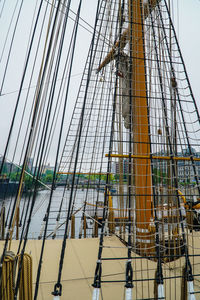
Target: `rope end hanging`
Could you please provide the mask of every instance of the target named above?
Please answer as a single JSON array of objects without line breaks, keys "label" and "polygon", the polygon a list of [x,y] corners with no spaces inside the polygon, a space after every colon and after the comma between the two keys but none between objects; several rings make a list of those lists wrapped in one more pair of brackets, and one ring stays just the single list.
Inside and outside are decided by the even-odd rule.
[{"label": "rope end hanging", "polygon": [[126,291],[126,298],[124,299],[128,300],[132,300],[132,294],[133,282],[132,284],[133,276],[133,272],[130,258],[127,262],[126,267],[126,285],[125,283]]},{"label": "rope end hanging", "polygon": [[196,298],[194,294],[194,278],[192,272],[192,268],[189,258],[187,260],[185,269],[186,271],[187,288],[187,299],[190,300],[196,300]]},{"label": "rope end hanging", "polygon": [[133,288],[133,282],[132,284],[133,275],[133,271],[131,263],[131,262],[130,258],[127,262],[126,267],[126,282],[125,287],[128,288]]},{"label": "rope end hanging", "polygon": [[58,300],[61,298],[59,296],[63,295],[62,294],[62,285],[60,283],[56,283],[54,287],[54,291],[52,293],[53,297],[54,296],[53,300]]},{"label": "rope end hanging", "polygon": [[102,271],[101,262],[100,260],[97,260],[97,263],[95,272],[94,283],[91,285],[94,287],[92,300],[97,300],[99,299],[101,284],[101,275]]}]

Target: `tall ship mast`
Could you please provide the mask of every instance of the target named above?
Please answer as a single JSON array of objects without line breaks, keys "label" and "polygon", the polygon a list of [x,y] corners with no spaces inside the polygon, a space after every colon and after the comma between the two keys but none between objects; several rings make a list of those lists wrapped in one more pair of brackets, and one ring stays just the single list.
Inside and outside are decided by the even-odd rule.
[{"label": "tall ship mast", "polygon": [[[173,22],[173,2],[164,0],[96,0],[96,12],[91,41],[77,96],[73,96],[73,72],[80,49],[79,39],[84,3],[77,1],[76,12],[70,0],[36,4],[19,91],[0,166],[1,222],[0,226],[1,238],[0,246],[1,256],[0,274],[1,298],[6,300],[23,299],[27,300],[36,299],[108,299],[167,299],[194,300],[199,298],[200,290],[198,265],[200,261],[199,239],[200,221],[200,146],[199,141],[200,117],[188,76]],[[11,51],[13,46],[11,41],[1,83],[1,95],[4,88]],[[47,160],[54,148],[53,170],[48,169]],[[41,224],[36,240],[31,237],[31,231]],[[22,93],[24,82],[29,82],[29,88],[25,98]],[[37,83],[33,93],[29,90],[35,75]],[[68,112],[73,99],[75,99],[70,122]],[[74,24],[68,24],[73,12]],[[12,12],[14,17],[16,13],[17,5]],[[18,17],[22,13],[19,6]],[[18,23],[17,17],[15,23],[17,29]]]}]

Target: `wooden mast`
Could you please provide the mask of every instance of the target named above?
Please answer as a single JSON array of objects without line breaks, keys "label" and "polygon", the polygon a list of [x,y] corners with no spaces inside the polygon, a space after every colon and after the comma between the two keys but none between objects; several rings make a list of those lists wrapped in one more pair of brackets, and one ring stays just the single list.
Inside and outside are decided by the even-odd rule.
[{"label": "wooden mast", "polygon": [[[141,0],[129,0],[129,20],[131,28],[130,29],[130,53],[132,60],[132,92],[133,126],[133,132],[134,146],[133,151],[136,156],[143,155],[150,156],[150,149],[149,132],[147,98],[145,68],[145,58],[144,49],[145,49],[143,28],[144,12]],[[145,254],[149,253],[148,248],[152,248],[152,244],[149,230],[148,229],[152,214],[151,212],[152,208],[152,180],[150,159],[146,159],[134,158],[135,172],[135,178],[136,226],[136,246],[139,247],[139,252]]]},{"label": "wooden mast", "polygon": [[119,41],[117,41],[98,68],[98,72],[114,59],[118,47],[122,51],[128,42],[130,43],[131,69],[131,101],[133,121],[132,129],[134,146],[133,149],[134,163],[135,169],[132,173],[135,178],[135,194],[136,222],[136,244],[139,253],[146,255],[154,253],[154,245],[155,243],[153,234],[149,231],[149,226],[152,222],[153,199],[152,184],[151,163],[148,114],[147,92],[146,87],[145,64],[145,44],[143,28],[144,21],[149,15],[149,8],[153,11],[160,0],[150,0],[144,4],[142,0],[129,0],[129,27],[123,32]]}]

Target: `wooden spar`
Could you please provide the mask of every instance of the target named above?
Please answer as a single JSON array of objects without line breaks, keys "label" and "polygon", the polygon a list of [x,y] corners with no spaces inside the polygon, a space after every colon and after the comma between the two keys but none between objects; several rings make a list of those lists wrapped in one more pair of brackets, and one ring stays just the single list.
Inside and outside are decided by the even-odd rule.
[{"label": "wooden spar", "polygon": [[144,2],[144,14],[144,18],[147,18],[149,15],[149,6],[151,6],[151,10],[152,10],[158,5],[156,4],[162,0],[149,0],[147,1],[145,2],[146,1],[142,1],[140,2]]},{"label": "wooden spar", "polygon": [[[107,173],[103,173],[93,172],[76,172],[75,175],[96,175],[100,176],[103,175],[107,175]],[[61,174],[66,175],[72,175],[75,173],[71,172],[57,172],[58,175],[63,175]]]},{"label": "wooden spar", "polygon": [[75,215],[72,215],[71,218],[71,239],[74,239],[75,237]]},{"label": "wooden spar", "polygon": [[120,50],[123,50],[127,43],[129,39],[129,31],[130,31],[128,27],[122,34],[120,40],[115,43],[115,44],[104,60],[100,65],[97,70],[98,73],[103,67],[104,67],[111,61],[113,60],[116,53],[116,48],[117,50],[120,46]]},{"label": "wooden spar", "polygon": [[88,237],[87,236],[87,225],[86,216],[84,215],[83,223],[84,233],[84,238]]},{"label": "wooden spar", "polygon": [[[133,122],[134,150],[133,150],[136,157],[140,155],[143,156],[150,156],[150,147],[148,121],[148,113],[146,93],[145,62],[143,30],[143,17],[142,0],[130,0],[129,5],[129,21],[131,25],[130,55],[133,57],[131,69],[132,77],[132,106],[134,119]],[[147,254],[150,252],[147,249],[152,247],[150,233],[148,228],[152,215],[152,186],[151,163],[149,159],[143,160],[145,159],[135,158],[134,162],[135,168],[135,190],[136,198],[135,196],[136,214],[136,244],[142,254]]]},{"label": "wooden spar", "polygon": [[[97,72],[102,71],[100,70],[104,67],[114,59],[116,54],[116,50],[120,47],[120,50],[123,50],[130,39],[130,25],[122,34],[120,40],[117,41],[112,48],[105,58],[104,60],[99,66],[97,70]],[[144,19],[146,19],[149,15],[149,7],[150,5],[152,10],[153,10],[157,4],[158,1],[160,2],[161,0],[150,0],[148,5],[146,4],[144,4]]]},{"label": "wooden spar", "polygon": [[[131,158],[147,159],[158,160],[166,160],[183,161],[191,161],[191,158],[194,161],[200,161],[200,158],[194,157],[189,157],[173,156],[174,157],[168,156],[163,156],[151,155],[153,156],[147,155],[131,155]],[[104,156],[109,157],[109,156],[112,157],[125,158],[129,158],[129,155],[123,154],[107,154]]]}]

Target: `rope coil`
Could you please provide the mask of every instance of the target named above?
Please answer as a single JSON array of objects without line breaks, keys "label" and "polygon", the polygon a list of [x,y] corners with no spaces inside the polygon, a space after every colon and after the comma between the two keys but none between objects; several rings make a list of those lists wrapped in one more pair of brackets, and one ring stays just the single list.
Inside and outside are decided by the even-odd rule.
[{"label": "rope coil", "polygon": [[14,279],[15,261],[15,254],[11,251],[6,251],[2,267],[2,277],[0,295],[1,296],[0,298],[6,300],[13,300],[14,298]]},{"label": "rope coil", "polygon": [[[0,293],[0,299],[7,300],[14,300],[15,294],[14,296],[15,286],[15,277],[17,269],[17,262],[21,263],[20,262],[21,258],[17,256],[11,251],[7,251],[5,255],[2,267],[2,279]],[[23,258],[21,275],[20,276],[19,297],[20,300],[32,300],[32,257],[29,255],[25,253]]]}]

